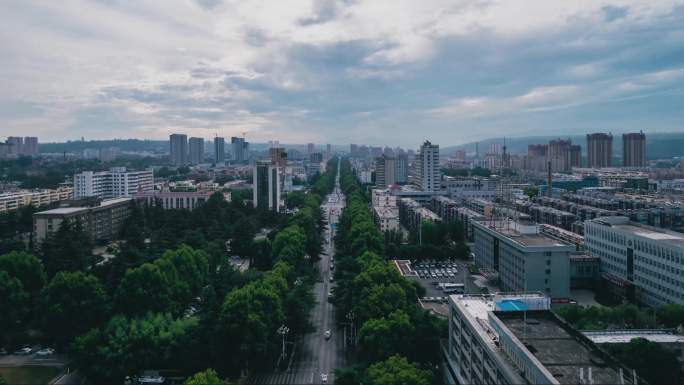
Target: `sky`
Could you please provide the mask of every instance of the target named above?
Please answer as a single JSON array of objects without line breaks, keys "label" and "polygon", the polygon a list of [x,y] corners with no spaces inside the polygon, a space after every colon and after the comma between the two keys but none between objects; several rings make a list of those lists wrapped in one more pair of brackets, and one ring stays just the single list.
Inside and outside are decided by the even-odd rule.
[{"label": "sky", "polygon": [[602,131],[684,132],[684,1],[512,0],[312,0],[251,1],[247,0],[45,0],[8,0],[0,4],[0,136],[35,135],[43,142],[81,138],[92,139],[131,138],[166,139],[171,132],[203,137],[243,135],[255,142],[278,140],[283,143],[358,143],[417,147],[425,138],[445,146],[500,136],[563,135]]}]

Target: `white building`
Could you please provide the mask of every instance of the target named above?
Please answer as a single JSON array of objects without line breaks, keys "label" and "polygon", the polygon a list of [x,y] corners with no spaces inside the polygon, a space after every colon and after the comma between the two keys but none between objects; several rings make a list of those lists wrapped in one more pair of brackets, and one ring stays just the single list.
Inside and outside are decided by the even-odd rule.
[{"label": "white building", "polygon": [[125,167],[114,167],[107,171],[96,172],[90,171],[85,171],[79,174],[74,174],[74,198],[94,196],[104,199],[120,197],[128,197],[140,192],[151,192],[153,189],[153,170],[151,169],[140,171],[127,171]]},{"label": "white building", "polygon": [[600,258],[602,276],[607,281],[627,290],[623,293],[630,300],[650,306],[656,306],[672,303],[684,305],[684,234],[631,222],[627,217],[603,217],[585,222],[585,241],[590,254]]},{"label": "white building", "polygon": [[474,243],[473,252],[475,261],[478,267],[498,271],[501,288],[505,291],[540,291],[553,298],[568,298],[570,293],[570,254],[576,251],[575,245],[552,237],[541,232],[536,224],[525,224],[507,220],[502,221],[476,221],[472,222]]},{"label": "white building", "polygon": [[644,381],[637,375],[601,350],[584,335],[576,331],[550,311],[550,299],[540,293],[499,293],[495,295],[453,295],[449,297],[449,331],[448,346],[443,346],[442,353],[444,360],[444,379],[447,384],[483,384],[516,385],[521,384],[542,385],[613,384],[636,385]]},{"label": "white building", "polygon": [[73,199],[74,191],[73,187],[60,187],[56,189],[22,190],[16,192],[0,194],[0,213],[15,210],[25,206],[32,205],[38,207],[42,205],[47,205],[52,203],[70,199]]},{"label": "white building", "polygon": [[397,197],[391,194],[389,190],[374,189],[372,192],[372,206],[374,219],[382,232],[400,229],[399,214],[399,209],[397,205]]},{"label": "white building", "polygon": [[[192,210],[207,202],[215,191],[155,191],[135,194],[135,198],[139,200],[143,200],[149,205],[158,205],[164,209],[183,209]],[[231,198],[230,191],[224,194],[226,201],[230,202]]]},{"label": "white building", "polygon": [[425,141],[416,154],[411,169],[411,173],[409,177],[409,182],[424,191],[432,192],[440,190],[441,184],[441,175],[440,164],[439,145],[432,145],[429,141]]},{"label": "white building", "polygon": [[446,194],[453,199],[461,200],[471,198],[478,198],[490,200],[494,200],[496,198],[499,182],[497,179],[477,177],[456,177],[444,176],[443,180]]}]

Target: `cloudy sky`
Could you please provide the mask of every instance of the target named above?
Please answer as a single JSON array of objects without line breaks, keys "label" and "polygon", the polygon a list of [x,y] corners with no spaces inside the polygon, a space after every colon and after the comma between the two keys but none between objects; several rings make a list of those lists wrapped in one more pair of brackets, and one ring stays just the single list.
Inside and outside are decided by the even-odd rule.
[{"label": "cloudy sky", "polygon": [[206,137],[240,135],[243,131],[251,141],[362,143],[413,146],[426,138],[446,146],[495,136],[545,135],[607,131],[684,132],[684,1],[512,0],[271,0],[267,1],[229,0],[10,0],[0,3],[0,136],[37,134],[42,141],[133,137],[163,139],[173,131]]}]

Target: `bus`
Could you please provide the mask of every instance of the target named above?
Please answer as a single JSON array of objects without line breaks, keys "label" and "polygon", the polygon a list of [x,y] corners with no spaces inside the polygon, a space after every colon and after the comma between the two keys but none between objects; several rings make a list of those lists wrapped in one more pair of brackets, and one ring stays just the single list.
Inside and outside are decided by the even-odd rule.
[{"label": "bus", "polygon": [[463,294],[465,291],[465,286],[464,284],[454,283],[439,283],[438,288],[448,294]]}]

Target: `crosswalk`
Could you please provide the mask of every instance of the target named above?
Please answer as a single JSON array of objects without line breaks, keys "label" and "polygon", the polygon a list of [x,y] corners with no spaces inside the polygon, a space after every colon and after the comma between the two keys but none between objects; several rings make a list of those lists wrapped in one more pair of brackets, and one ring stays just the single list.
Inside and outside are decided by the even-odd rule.
[{"label": "crosswalk", "polygon": [[[296,371],[254,375],[249,377],[248,384],[253,385],[290,385],[319,384],[321,383],[320,374],[316,373],[313,371],[303,371]],[[332,381],[329,377],[328,382]]]}]

